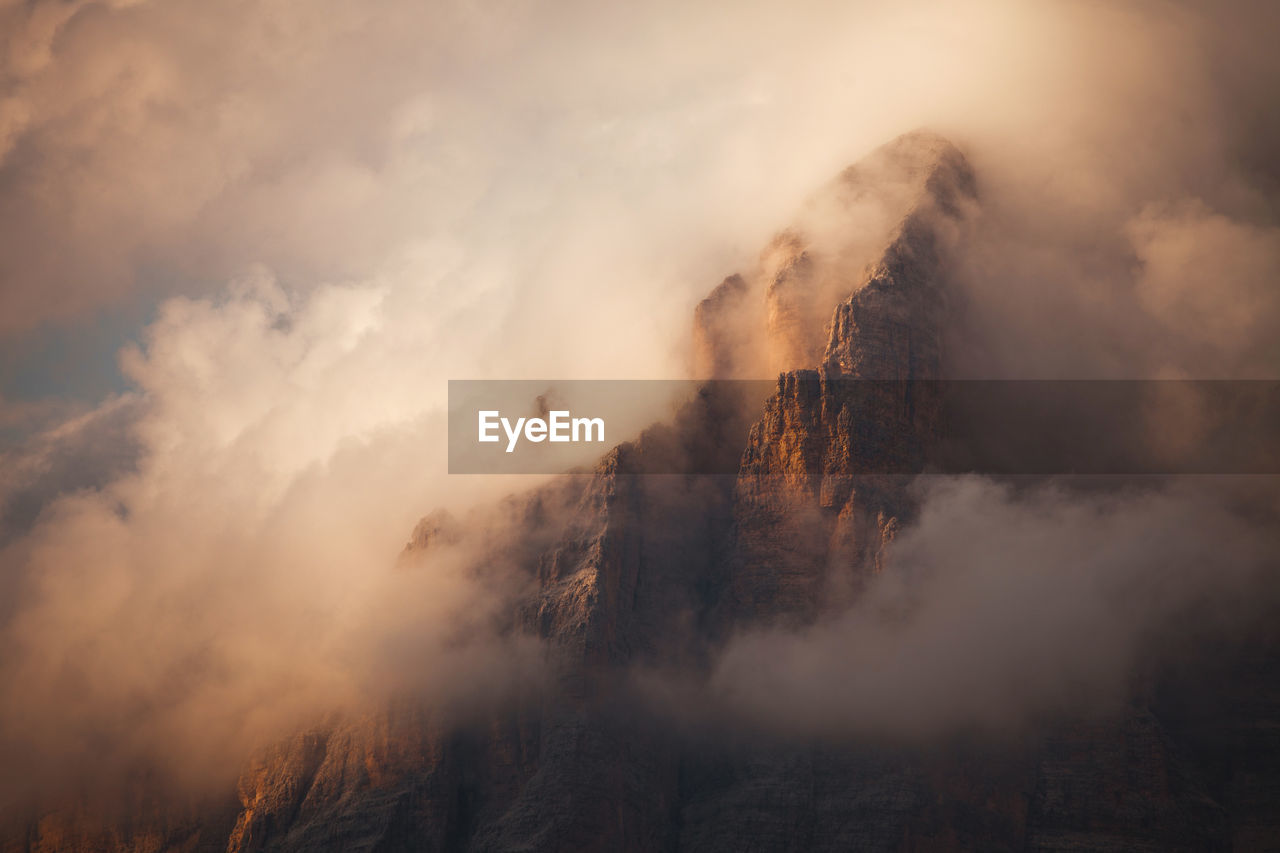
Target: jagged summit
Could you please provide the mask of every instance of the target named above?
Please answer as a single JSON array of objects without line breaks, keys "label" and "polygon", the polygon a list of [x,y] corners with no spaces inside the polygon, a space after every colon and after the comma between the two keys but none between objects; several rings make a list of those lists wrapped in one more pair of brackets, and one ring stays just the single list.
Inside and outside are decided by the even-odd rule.
[{"label": "jagged summit", "polygon": [[[922,129],[896,138],[845,170],[809,199],[791,224],[770,242],[749,274],[730,276],[699,305],[695,315],[695,374],[703,378],[766,378],[787,370],[824,366],[866,378],[938,375],[937,328],[946,301],[937,284],[940,256],[976,201],[975,178],[962,153],[942,136]],[[914,329],[912,350],[902,333],[906,327]]]},{"label": "jagged summit", "polygon": [[[54,813],[34,820],[0,850],[299,851],[541,851],[1028,850],[1179,850],[1276,848],[1280,838],[1269,811],[1280,789],[1253,771],[1258,743],[1240,732],[1278,729],[1275,712],[1228,716],[1218,731],[1202,721],[1178,743],[1148,708],[1137,708],[1116,726],[1062,727],[1018,754],[897,749],[891,745],[740,737],[713,744],[693,737],[630,693],[636,669],[657,669],[703,679],[726,638],[770,623],[804,628],[852,601],[869,575],[888,569],[881,555],[914,511],[906,477],[865,476],[866,463],[889,453],[908,460],[932,427],[923,408],[852,401],[841,391],[843,378],[933,378],[947,375],[938,332],[946,324],[947,253],[976,201],[974,176],[960,151],[940,136],[919,130],[884,145],[825,185],[764,251],[755,270],[725,278],[698,307],[695,319],[701,377],[778,377],[775,393],[764,403],[727,419],[715,394],[694,402],[676,418],[607,453],[590,477],[566,478],[510,500],[478,524],[432,513],[414,530],[401,571],[428,569],[435,549],[457,546],[483,563],[495,554],[521,574],[500,630],[537,639],[546,659],[547,683],[456,725],[414,698],[277,743],[243,771],[229,809],[210,808],[196,817],[155,810],[119,826],[86,826]],[[649,460],[672,449],[722,453],[739,465],[734,476],[640,477]],[[1213,756],[1208,770],[1191,771],[1184,761],[1196,748]],[[722,447],[700,447],[708,422],[721,424]]]},{"label": "jagged summit", "polygon": [[[845,475],[868,449],[854,440],[866,416],[805,381],[817,368],[863,375],[937,374],[938,264],[948,222],[959,222],[973,179],[960,153],[940,137],[917,131],[883,146],[824,186],[761,254],[756,270],[727,277],[698,307],[695,318],[704,375],[762,377],[784,373],[777,393],[761,408],[727,414],[707,399],[606,455],[591,478],[566,480],[526,496],[508,510],[504,528],[461,524],[442,512],[429,515],[416,527],[400,567],[407,572],[442,546],[518,555],[530,589],[506,617],[507,630],[538,637],[545,643],[550,683],[546,693],[460,732],[444,728],[430,709],[405,704],[296,738],[263,755],[239,780],[239,815],[230,828],[206,827],[230,851],[361,849],[583,850],[738,849],[784,847],[793,818],[764,802],[745,801],[712,785],[687,786],[680,777],[707,769],[672,733],[620,710],[617,690],[631,666],[644,665],[695,673],[721,639],[752,623],[811,621],[838,589],[873,570],[906,505],[899,487],[854,490]],[[653,455],[688,450],[708,422],[723,425],[723,446],[694,449],[741,461],[737,477],[636,478]],[[793,758],[764,757],[737,771],[772,803],[808,786],[783,777]],[[897,809],[875,819],[889,827],[907,818]]]},{"label": "jagged summit", "polygon": [[885,195],[898,186],[915,191],[915,201],[920,202],[927,194],[944,205],[951,214],[958,214],[964,199],[977,197],[975,177],[963,153],[947,137],[928,129],[922,128],[901,135],[879,147],[862,159],[846,168],[832,183],[832,191],[842,191],[856,197],[869,194]]}]

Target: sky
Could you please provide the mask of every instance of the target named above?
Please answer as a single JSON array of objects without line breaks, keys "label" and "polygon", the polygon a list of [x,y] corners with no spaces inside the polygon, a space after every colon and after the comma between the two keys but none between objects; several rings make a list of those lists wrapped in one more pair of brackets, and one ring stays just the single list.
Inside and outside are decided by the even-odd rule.
[{"label": "sky", "polygon": [[[513,487],[509,481],[446,478],[443,405],[448,378],[661,378],[687,375],[692,307],[729,272],[749,270],[762,247],[820,185],[879,144],[922,125],[948,135],[977,172],[982,219],[957,265],[971,325],[955,366],[966,377],[1275,377],[1280,366],[1280,118],[1280,65],[1270,44],[1280,13],[1272,3],[1088,2],[590,2],[246,0],[0,0],[0,623],[5,691],[9,755],[65,755],[147,707],[158,741],[120,747],[157,750],[212,725],[201,708],[221,706],[223,731],[262,734],[321,702],[361,693],[365,658],[320,651],[384,648],[365,621],[397,588],[381,578],[418,518],[439,505],[465,511]],[[434,606],[472,606],[474,591],[445,569],[403,624],[430,623]],[[961,503],[1018,515],[999,492],[977,491]],[[449,681],[429,629],[421,653]],[[262,697],[284,678],[297,689],[276,703]]]},{"label": "sky", "polygon": [[688,308],[724,271],[740,266],[813,188],[840,167],[899,131],[928,123],[974,143],[974,157],[1016,141],[1010,172],[1050,182],[1064,213],[1086,218],[1143,194],[1152,206],[1206,204],[1269,223],[1275,216],[1267,141],[1274,71],[1254,20],[1275,18],[1262,3],[1218,15],[1182,4],[769,4],[485,3],[376,3],[360,9],[296,3],[13,2],[6,3],[0,134],[0,312],[2,421],[36,426],[55,401],[90,405],[132,386],[117,351],[139,341],[170,297],[217,299],[231,281],[260,267],[300,297],[320,287],[384,284],[415,295],[421,336],[472,373],[576,372],[586,349],[602,374],[668,375],[680,369],[679,341]]}]

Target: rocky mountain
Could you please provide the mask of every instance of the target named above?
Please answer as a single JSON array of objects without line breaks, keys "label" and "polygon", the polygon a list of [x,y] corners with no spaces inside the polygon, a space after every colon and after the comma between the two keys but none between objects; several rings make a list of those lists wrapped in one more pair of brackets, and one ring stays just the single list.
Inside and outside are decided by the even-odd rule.
[{"label": "rocky mountain", "polygon": [[[364,718],[339,720],[276,745],[243,771],[232,804],[197,815],[141,814],[133,824],[93,830],[70,814],[49,814],[24,826],[2,850],[446,851],[1161,850],[1280,850],[1280,678],[1274,653],[1257,648],[1148,679],[1124,714],[1104,722],[1054,721],[1012,743],[959,738],[926,746],[708,732],[663,713],[636,687],[636,671],[679,672],[696,681],[725,639],[750,626],[805,626],[855,599],[915,510],[908,475],[864,473],[891,458],[895,470],[911,470],[937,426],[934,405],[891,384],[853,398],[844,379],[936,379],[945,377],[949,255],[981,201],[976,178],[961,152],[941,137],[919,131],[895,140],[838,176],[762,254],[755,268],[727,278],[697,307],[694,332],[698,373],[713,378],[779,376],[768,400],[748,400],[713,384],[674,419],[609,452],[589,476],[573,476],[510,502],[501,531],[485,530],[482,547],[501,551],[530,581],[500,630],[539,637],[549,658],[547,680],[480,714],[454,720],[408,697]],[[425,518],[406,550],[407,570],[429,570],[431,552],[473,534],[445,514]],[[717,458],[737,474],[644,476],[673,457]]]}]

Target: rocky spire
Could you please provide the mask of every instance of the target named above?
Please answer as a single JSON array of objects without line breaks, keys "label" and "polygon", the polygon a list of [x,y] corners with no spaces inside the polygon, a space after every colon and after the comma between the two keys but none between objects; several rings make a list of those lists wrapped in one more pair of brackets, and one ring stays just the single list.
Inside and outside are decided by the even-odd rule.
[{"label": "rocky spire", "polygon": [[936,429],[936,406],[905,383],[853,383],[847,380],[929,380],[945,376],[940,340],[947,309],[945,256],[976,200],[973,175],[962,154],[943,138],[921,130],[895,139],[843,173],[812,200],[795,225],[765,251],[767,326],[773,365],[783,367],[777,388],[751,432],[743,455],[734,504],[735,546],[727,608],[730,620],[806,622],[825,607],[842,603],[867,573],[879,570],[881,553],[910,509],[902,477],[876,476],[876,472],[917,469]]},{"label": "rocky spire", "polygon": [[766,378],[788,370],[825,366],[859,378],[937,377],[941,368],[938,338],[946,301],[941,265],[948,244],[954,240],[976,198],[974,175],[962,154],[946,139],[925,130],[902,135],[843,172],[806,202],[793,223],[771,241],[748,276],[731,275],[699,305],[695,315],[695,369],[697,375],[718,378]]}]

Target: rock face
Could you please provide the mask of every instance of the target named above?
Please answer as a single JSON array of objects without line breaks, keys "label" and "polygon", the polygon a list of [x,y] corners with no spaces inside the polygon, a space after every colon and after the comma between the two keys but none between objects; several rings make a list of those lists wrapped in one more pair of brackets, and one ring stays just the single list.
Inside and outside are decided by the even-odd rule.
[{"label": "rock face", "polygon": [[[759,625],[804,626],[854,598],[914,509],[905,477],[877,469],[911,470],[936,427],[936,409],[894,383],[853,385],[846,381],[944,378],[947,256],[978,200],[974,176],[957,148],[935,135],[917,132],[894,141],[837,177],[765,251],[755,269],[726,279],[699,305],[695,317],[696,368],[706,378],[777,376],[776,389],[760,407],[714,385],[667,423],[610,452],[589,476],[571,477],[510,503],[503,533],[484,532],[517,562],[533,590],[516,603],[505,630],[541,637],[549,660],[548,682],[491,711],[451,722],[408,698],[369,718],[338,721],[275,746],[243,772],[231,814],[184,823],[169,816],[148,816],[133,835],[119,831],[73,844],[52,817],[27,825],[4,851],[57,849],[282,851],[1077,850],[1221,850],[1279,848],[1280,676],[1228,678],[1213,708],[1184,702],[1185,690],[1147,691],[1118,721],[1053,726],[1017,745],[943,744],[924,750],[875,744],[699,737],[636,701],[631,676],[638,668],[703,674],[718,644],[737,631]],[[422,520],[405,551],[413,559],[465,537],[467,526],[439,513]],[[738,470],[736,475],[641,476],[672,456],[718,460],[711,470]],[[1255,674],[1276,656],[1260,654]]]},{"label": "rock face", "polygon": [[[900,380],[943,379],[941,340],[946,307],[943,255],[964,226],[965,212],[977,202],[974,176],[958,149],[935,135],[921,132],[905,135],[845,172],[809,205],[802,220],[821,224],[791,229],[770,246],[763,259],[769,350],[784,370],[760,420],[752,428],[742,459],[734,506],[736,542],[729,595],[738,619],[804,623],[816,617],[821,601],[849,596],[863,574],[879,569],[879,555],[910,510],[903,478],[867,476],[876,469],[920,470],[925,443],[936,427],[936,406],[906,397]],[[865,261],[866,245],[841,243],[835,236],[887,215],[878,251]],[[885,380],[855,384],[847,380]]]},{"label": "rock face", "polygon": [[962,154],[945,139],[922,130],[897,139],[845,171],[808,202],[793,224],[768,244],[752,272],[728,277],[698,307],[695,313],[695,371],[700,377],[731,378],[773,376],[785,371],[829,365],[858,378],[892,379],[940,375],[939,332],[946,309],[946,284],[940,257],[976,203],[975,179]]}]

